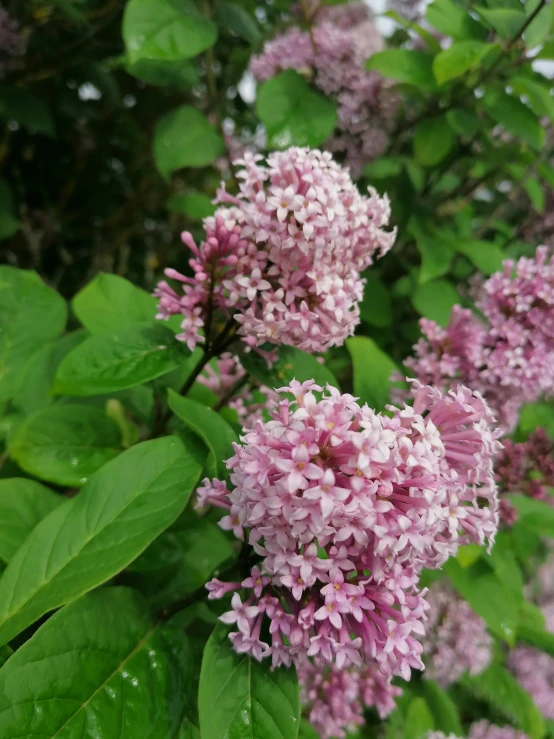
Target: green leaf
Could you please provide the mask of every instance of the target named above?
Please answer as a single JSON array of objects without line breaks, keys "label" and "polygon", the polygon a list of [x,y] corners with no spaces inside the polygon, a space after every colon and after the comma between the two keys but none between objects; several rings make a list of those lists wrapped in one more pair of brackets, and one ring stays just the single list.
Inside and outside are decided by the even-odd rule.
[{"label": "green leaf", "polygon": [[369,274],[364,275],[366,281],[363,299],[360,305],[360,312],[362,320],[371,325],[383,328],[390,326],[393,320],[391,299],[389,292],[383,283],[377,278]]},{"label": "green leaf", "polygon": [[0,580],[0,644],[4,644],[48,611],[59,607],[106,581],[125,567],[178,517],[198,481],[202,470],[202,463],[193,457],[177,437],[171,436],[141,443],[131,448],[103,466],[88,482],[78,495],[56,509],[36,526],[12,559]]},{"label": "green leaf", "polygon": [[220,623],[215,629],[205,647],[200,678],[198,706],[202,739],[222,739],[226,737],[257,739],[293,739],[297,738],[300,716],[300,707],[297,678],[294,668],[271,670],[267,659],[259,663],[247,655],[239,655],[235,653],[228,638],[228,628]]},{"label": "green leaf", "polygon": [[445,115],[440,117],[427,119],[420,121],[416,127],[414,141],[414,152],[416,160],[423,166],[431,167],[436,165],[443,160],[452,149],[456,142],[456,135],[449,125]]},{"label": "green leaf", "polygon": [[479,241],[463,242],[454,241],[451,246],[458,252],[462,254],[468,258],[476,268],[485,274],[489,275],[502,269],[502,265],[504,256],[498,245],[487,241]]},{"label": "green leaf", "polygon": [[352,359],[353,369],[353,385],[354,395],[360,398],[362,402],[367,402],[369,406],[379,411],[383,409],[390,400],[391,380],[391,374],[399,369],[393,361],[370,337],[356,337],[347,339],[346,345]]},{"label": "green leaf", "polygon": [[489,115],[509,132],[520,138],[533,149],[539,150],[544,146],[545,132],[537,118],[530,109],[519,100],[498,89],[488,89],[482,100],[483,107]]},{"label": "green leaf", "polygon": [[426,678],[421,683],[425,695],[425,699],[433,717],[434,727],[437,731],[442,731],[445,735],[452,734],[456,736],[462,736],[464,732],[462,728],[456,704],[445,690],[444,690],[434,681]]},{"label": "green leaf", "polygon": [[16,217],[10,213],[5,211],[0,211],[0,240],[8,239],[16,233],[18,232],[21,226],[21,222]]},{"label": "green leaf", "polygon": [[515,635],[518,622],[519,606],[520,599],[515,595],[511,589],[506,588],[487,566],[479,561],[471,567],[464,568],[454,559],[449,559],[444,568],[455,588],[477,614],[482,617],[491,631],[512,646],[515,640]]},{"label": "green leaf", "polygon": [[[547,4],[541,9],[526,29],[523,36],[526,45],[528,49],[533,49],[544,43],[549,36],[552,30],[552,8]],[[527,12],[529,13],[530,8]]]},{"label": "green leaf", "polygon": [[165,87],[171,87],[180,91],[186,91],[199,84],[200,80],[198,72],[194,63],[181,60],[140,59],[133,64],[129,63],[126,66],[126,71],[133,76],[142,81],[148,84]]},{"label": "green leaf", "polygon": [[550,85],[545,86],[526,77],[522,76],[515,76],[510,79],[510,83],[516,92],[526,97],[528,101],[529,106],[537,116],[547,116],[554,121],[554,101],[551,94]]},{"label": "green leaf", "polygon": [[150,59],[176,61],[190,58],[213,46],[217,38],[217,26],[210,20],[200,14],[193,2],[186,0],[129,0],[126,6],[123,20],[122,33],[128,57],[133,64],[140,59]]},{"label": "green leaf", "polygon": [[0,559],[5,563],[9,562],[34,527],[49,513],[66,500],[63,496],[55,494],[47,488],[35,481],[23,478],[10,478],[0,480]]},{"label": "green leaf", "polygon": [[542,402],[529,404],[524,405],[520,413],[519,422],[519,429],[523,434],[527,435],[532,432],[538,427],[544,428],[547,432],[550,438],[554,439],[554,407],[550,403]]},{"label": "green leaf", "polygon": [[484,28],[464,9],[455,4],[450,0],[434,0],[427,8],[425,14],[426,21],[443,35],[450,36],[456,40],[462,40],[470,38],[482,39],[485,35]]},{"label": "green leaf", "polygon": [[98,334],[87,339],[64,358],[57,371],[53,393],[75,396],[88,396],[111,392],[139,385],[167,373],[184,362],[190,353],[184,344],[176,340],[171,330],[160,322],[153,325],[141,324],[132,324],[115,331],[111,334]]},{"label": "green leaf", "polygon": [[168,402],[171,409],[185,424],[192,431],[199,436],[206,445],[209,451],[207,462],[207,472],[209,477],[217,477],[225,480],[228,476],[228,471],[225,464],[226,460],[234,455],[232,443],[238,443],[239,439],[233,430],[215,410],[184,397],[169,389],[168,394]]},{"label": "green leaf", "polygon": [[456,554],[456,559],[462,568],[466,568],[472,565],[484,555],[484,549],[475,543],[471,543],[471,544],[460,546]]},{"label": "green leaf", "polygon": [[409,223],[409,229],[416,239],[417,248],[421,255],[421,267],[418,278],[419,284],[423,284],[435,278],[443,275],[449,271],[453,258],[453,254],[449,244],[439,237],[434,234],[427,234],[416,218],[412,217]]},{"label": "green leaf", "polygon": [[459,135],[464,135],[472,137],[477,133],[481,125],[481,122],[477,114],[473,110],[461,108],[455,108],[450,110],[446,114],[447,120],[451,128]]},{"label": "green leaf", "polygon": [[219,27],[223,30],[229,30],[250,44],[257,44],[261,38],[261,33],[258,24],[249,12],[237,3],[223,1],[217,4],[215,10],[215,17]]},{"label": "green leaf", "polygon": [[10,455],[24,471],[46,481],[62,485],[73,486],[83,485],[92,474],[108,461],[119,454],[121,450],[121,434],[116,424],[100,409],[93,406],[77,404],[73,405],[57,405],[48,407],[33,414],[20,425],[9,447]]},{"label": "green leaf", "polygon": [[519,728],[531,739],[541,739],[544,734],[544,721],[528,693],[523,690],[515,678],[501,664],[494,664],[477,676],[462,678],[462,685],[479,699],[488,703],[498,712],[514,723]]},{"label": "green leaf", "polygon": [[402,170],[403,163],[401,157],[381,157],[376,160],[365,165],[363,169],[363,174],[367,179],[371,181],[374,179],[384,179],[397,176]]},{"label": "green leaf", "polygon": [[215,212],[216,207],[208,196],[201,193],[190,192],[188,193],[176,193],[167,201],[166,206],[171,211],[184,214],[192,219],[199,220],[211,215]]},{"label": "green leaf", "polygon": [[542,48],[534,58],[535,59],[554,59],[554,39],[550,39],[552,40],[547,41]]},{"label": "green leaf", "polygon": [[300,722],[299,732],[298,735],[298,739],[320,739],[320,736],[317,732],[312,726],[306,718],[302,718]]},{"label": "green leaf", "polygon": [[523,11],[510,8],[487,8],[479,6],[473,6],[475,10],[489,25],[503,39],[511,40],[517,37],[518,33],[524,26],[526,19],[525,15]]},{"label": "green leaf", "polygon": [[139,588],[146,596],[151,606],[157,609],[167,605],[202,587],[211,577],[216,569],[233,555],[233,550],[223,531],[214,523],[187,508],[173,524],[150,544],[148,548],[128,567],[130,572],[139,574],[140,578],[139,584],[132,579],[130,583]]},{"label": "green leaf", "polygon": [[191,106],[183,105],[171,111],[158,120],[154,134],[153,149],[156,165],[163,178],[167,179],[173,171],[186,167],[205,167],[212,163],[224,152],[225,148],[223,140],[210,123],[203,113]]},{"label": "green leaf", "polygon": [[0,671],[0,736],[37,736],[79,739],[87,735],[107,738],[156,737],[171,739],[177,736],[190,693],[191,670],[187,635],[177,621],[154,623],[140,595],[126,588],[107,588],[85,596],[54,614],[10,659]]},{"label": "green leaf", "polygon": [[292,145],[301,146],[317,147],[330,137],[336,125],[337,117],[336,105],[310,87],[298,73],[293,70],[288,70],[264,83],[259,88],[256,103],[256,111],[259,118],[267,129],[268,147],[286,148]]},{"label": "green leaf", "polygon": [[442,326],[447,326],[453,306],[461,301],[458,293],[451,283],[446,280],[439,279],[418,285],[412,297],[412,302],[415,308],[421,315],[434,321]]},{"label": "green leaf", "polygon": [[546,202],[545,195],[542,187],[539,181],[533,177],[528,177],[523,184],[523,187],[531,202],[535,210],[540,214],[544,213]]},{"label": "green leaf", "polygon": [[428,733],[435,728],[434,723],[433,716],[425,700],[421,697],[416,697],[411,700],[407,708],[404,726],[403,739],[425,739]]},{"label": "green leaf", "polygon": [[30,360],[42,346],[57,338],[64,328],[67,317],[67,308],[65,302],[58,293],[43,284],[35,272],[28,272],[5,266],[0,268],[0,404],[14,396],[20,385],[24,368]]},{"label": "green leaf", "polygon": [[517,633],[517,639],[518,643],[522,643],[533,647],[554,657],[554,634],[542,628],[525,624],[525,625],[520,624]]},{"label": "green leaf", "polygon": [[425,90],[435,90],[437,86],[432,68],[433,58],[425,53],[419,51],[402,49],[388,49],[372,55],[366,63],[366,69],[380,72],[383,76],[391,78],[401,82],[412,84]]},{"label": "green leaf", "polygon": [[319,385],[323,387],[329,384],[335,387],[339,387],[337,379],[325,364],[321,364],[315,356],[289,346],[283,346],[279,348],[279,358],[270,369],[265,359],[256,353],[252,352],[241,357],[241,363],[246,371],[262,384],[272,389],[288,385],[294,379],[303,382],[313,379]]},{"label": "green leaf", "polygon": [[55,133],[55,125],[49,109],[45,102],[25,88],[0,85],[0,117],[15,121],[32,133],[41,134],[53,137]]},{"label": "green leaf", "polygon": [[523,600],[523,576],[512,547],[511,539],[508,533],[502,531],[497,534],[495,542],[490,554],[483,554],[484,561],[488,563],[494,571],[499,581],[508,589],[521,601]]},{"label": "green leaf", "polygon": [[124,328],[131,323],[147,321],[154,321],[156,310],[156,299],[129,281],[117,275],[101,273],[77,293],[72,302],[72,309],[79,320],[92,334],[105,333]]},{"label": "green leaf", "polygon": [[438,84],[441,85],[464,74],[469,70],[477,66],[486,54],[496,46],[493,44],[488,44],[473,40],[466,40],[454,43],[453,45],[437,54],[433,62],[433,71]]},{"label": "green leaf", "polygon": [[554,508],[546,502],[538,500],[522,495],[510,495],[509,501],[517,508],[519,515],[518,522],[531,529],[545,536],[554,537]]},{"label": "green leaf", "polygon": [[22,372],[21,382],[18,389],[13,398],[13,404],[27,415],[47,407],[55,402],[55,398],[50,393],[58,367],[66,355],[86,338],[86,332],[78,329],[67,334],[56,341],[41,348],[28,362]]}]

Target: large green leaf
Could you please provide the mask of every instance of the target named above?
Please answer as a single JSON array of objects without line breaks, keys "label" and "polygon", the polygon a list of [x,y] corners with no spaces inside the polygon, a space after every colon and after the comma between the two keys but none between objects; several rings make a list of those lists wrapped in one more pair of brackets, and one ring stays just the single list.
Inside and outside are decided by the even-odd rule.
[{"label": "large green leaf", "polygon": [[360,312],[362,320],[367,323],[382,328],[386,328],[392,324],[393,317],[390,293],[386,286],[377,278],[370,274],[364,275],[366,282],[364,289],[364,295],[360,307]]},{"label": "large green leaf", "polygon": [[423,316],[432,320],[443,326],[447,325],[450,317],[451,311],[454,305],[460,302],[460,297],[453,285],[449,281],[442,279],[437,279],[418,286],[412,297],[412,302],[416,310]]},{"label": "large green leaf", "polygon": [[75,486],[83,485],[92,474],[121,451],[121,433],[116,423],[98,407],[76,404],[74,405],[59,405],[48,407],[33,414],[20,425],[9,447],[10,455],[24,471],[41,479],[62,485]]},{"label": "large green leaf", "polygon": [[478,270],[488,275],[501,270],[504,257],[500,248],[494,243],[487,241],[462,241],[456,240],[451,243],[451,247],[468,258]]},{"label": "large green leaf", "polygon": [[504,127],[507,131],[520,138],[532,148],[538,150],[542,148],[545,138],[545,132],[536,115],[518,99],[499,89],[488,89],[483,98],[482,103],[486,111],[493,119]]},{"label": "large green leaf", "polygon": [[20,385],[24,368],[28,362],[43,345],[57,338],[63,330],[67,316],[66,302],[55,291],[44,285],[36,273],[24,271],[5,266],[0,268],[0,403],[13,397]]},{"label": "large green leaf", "polygon": [[128,63],[126,66],[126,71],[133,76],[148,84],[165,87],[171,87],[181,91],[189,90],[199,83],[199,75],[196,66],[193,61],[149,59],[143,58],[132,64]]},{"label": "large green leaf", "polygon": [[526,19],[523,10],[519,10],[514,8],[488,8],[480,6],[474,6],[474,8],[479,14],[498,34],[502,39],[511,39],[516,37],[518,32],[523,26]]},{"label": "large green leaf", "polygon": [[126,5],[122,28],[122,34],[129,60],[133,63],[141,59],[172,60],[183,60],[195,56],[213,45],[217,38],[217,27],[213,22],[200,14],[194,3],[189,0],[130,0]]},{"label": "large green leaf", "polygon": [[544,85],[537,82],[522,75],[518,75],[510,78],[510,83],[514,90],[527,98],[529,106],[537,116],[548,116],[552,122],[554,119],[554,100],[551,93],[551,86],[549,81]]},{"label": "large green leaf", "polygon": [[457,40],[472,38],[482,39],[486,35],[483,27],[464,9],[460,7],[450,0],[434,0],[426,9],[425,18],[428,23],[435,28],[442,34],[452,37]]},{"label": "large green leaf", "polygon": [[366,69],[379,71],[382,75],[405,83],[409,83],[426,90],[435,90],[437,86],[432,67],[433,58],[425,53],[416,50],[396,49],[390,49],[371,55],[366,64]]},{"label": "large green leaf", "polygon": [[475,612],[482,617],[492,632],[512,645],[514,644],[521,598],[516,595],[512,589],[505,587],[498,577],[483,563],[479,561],[470,567],[464,568],[454,559],[449,559],[444,568],[455,588],[470,605]]},{"label": "large green leaf", "polygon": [[403,734],[403,739],[425,739],[428,733],[435,728],[434,723],[433,716],[424,698],[420,697],[415,697],[410,702],[407,708],[405,719]]},{"label": "large green leaf", "polygon": [[239,655],[235,653],[228,638],[228,628],[219,623],[205,646],[200,679],[198,706],[202,739],[296,739],[300,720],[300,708],[297,679],[294,668],[270,670],[270,660],[266,659],[260,663],[245,654]]},{"label": "large green leaf", "polygon": [[337,115],[335,104],[311,88],[295,70],[288,70],[264,83],[259,89],[256,104],[257,115],[266,128],[270,147],[286,148],[292,145],[301,146],[317,147],[330,137],[336,125]]},{"label": "large green leaf", "polygon": [[163,178],[167,179],[171,172],[186,167],[204,167],[215,161],[225,150],[224,141],[202,112],[191,106],[183,105],[171,111],[158,120],[154,134],[153,149],[156,165]]},{"label": "large green leaf", "polygon": [[532,529],[545,536],[554,537],[554,508],[545,502],[521,495],[511,495],[509,499],[512,504],[517,508],[519,514],[518,521],[527,527]]},{"label": "large green leaf", "polygon": [[265,359],[258,354],[253,352],[241,357],[241,362],[246,371],[262,384],[272,389],[288,385],[293,378],[301,382],[314,379],[317,385],[324,387],[328,384],[338,388],[338,383],[332,372],[323,364],[319,362],[315,356],[289,346],[283,346],[279,348],[279,359],[269,368]]},{"label": "large green leaf", "polygon": [[160,608],[203,586],[219,566],[233,555],[233,550],[225,534],[216,524],[197,514],[189,507],[167,530],[154,540],[144,552],[130,565],[129,570],[133,575],[130,583],[140,589],[154,608]]},{"label": "large green leaf", "polygon": [[390,400],[391,380],[391,374],[399,369],[393,361],[370,337],[355,337],[347,340],[346,345],[352,359],[353,371],[353,385],[354,395],[360,398],[362,402],[367,402],[369,406],[377,410],[382,410]]},{"label": "large green leaf", "polygon": [[0,560],[7,564],[35,526],[52,511],[67,499],[57,494],[35,481],[23,478],[9,478],[0,480]]},{"label": "large green leaf", "polygon": [[108,334],[98,334],[87,339],[64,358],[58,369],[53,390],[58,394],[77,396],[87,396],[103,394],[139,385],[169,372],[184,362],[190,353],[184,344],[176,340],[172,331],[161,323],[151,324],[132,324]]},{"label": "large green leaf", "polygon": [[414,154],[416,159],[421,165],[430,167],[434,166],[444,159],[456,143],[456,135],[450,126],[445,115],[442,116],[423,120],[416,126],[414,141]]},{"label": "large green leaf", "polygon": [[517,637],[518,643],[522,643],[536,648],[554,657],[554,634],[548,631],[543,628],[526,624],[520,624],[518,628]]},{"label": "large green leaf", "polygon": [[123,329],[131,323],[153,321],[156,313],[156,299],[129,281],[117,275],[111,274],[99,274],[89,283],[77,293],[72,302],[72,308],[75,314],[84,327],[93,334],[107,333]]},{"label": "large green leaf", "polygon": [[154,623],[141,596],[126,588],[106,588],[82,597],[54,614],[9,660],[0,671],[0,736],[5,737],[41,736],[62,739],[80,739],[87,737],[118,739],[137,739],[143,737],[170,739],[177,736],[190,693],[191,669],[188,638],[178,621]]},{"label": "large green leaf", "polygon": [[443,732],[447,735],[452,734],[456,736],[462,736],[463,732],[458,711],[456,704],[447,692],[440,687],[437,683],[427,678],[422,681],[422,686],[424,693],[426,702],[431,711],[433,716],[435,729]]},{"label": "large green leaf", "polygon": [[100,469],[77,496],[55,510],[36,526],[12,559],[0,580],[0,644],[4,644],[45,613],[66,603],[109,579],[132,561],[164,530],[175,520],[185,505],[201,474],[202,463],[193,457],[177,437],[165,437],[135,445]]},{"label": "large green leaf", "polygon": [[230,31],[251,44],[255,44],[259,42],[261,35],[259,27],[253,16],[237,2],[230,2],[225,1],[217,3],[215,10],[215,17],[220,28],[224,30]]},{"label": "large green leaf", "polygon": [[545,728],[543,719],[529,694],[523,690],[515,678],[501,664],[493,664],[482,673],[472,677],[467,676],[461,679],[463,686],[481,700],[490,704],[495,710],[508,718],[531,739],[541,739],[544,735]]},{"label": "large green leaf", "polygon": [[171,410],[184,422],[186,426],[199,436],[206,445],[209,451],[207,462],[207,471],[209,476],[224,479],[228,477],[228,473],[225,463],[234,453],[232,444],[239,441],[238,436],[222,417],[212,409],[188,398],[183,397],[169,388],[168,393],[168,400]]},{"label": "large green leaf", "polygon": [[464,74],[469,70],[475,67],[483,58],[487,54],[496,46],[492,44],[487,44],[474,40],[464,40],[456,43],[439,53],[435,58],[433,64],[433,70],[438,84],[441,85]]},{"label": "large green leaf", "polygon": [[81,329],[69,333],[54,342],[44,346],[28,361],[22,373],[22,378],[19,388],[13,398],[13,404],[27,415],[51,405],[57,400],[50,393],[59,364],[68,353],[85,340],[87,332]]}]

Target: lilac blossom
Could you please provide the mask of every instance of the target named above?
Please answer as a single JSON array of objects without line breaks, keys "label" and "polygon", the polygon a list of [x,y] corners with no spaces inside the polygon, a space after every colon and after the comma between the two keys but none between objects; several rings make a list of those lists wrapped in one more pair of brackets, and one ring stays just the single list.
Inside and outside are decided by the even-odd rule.
[{"label": "lilac blossom", "polygon": [[364,723],[363,708],[375,707],[381,719],[385,718],[395,709],[395,698],[403,693],[401,689],[391,685],[391,678],[385,676],[374,666],[365,667],[353,666],[342,670],[330,665],[321,670],[309,661],[305,661],[298,669],[298,677],[300,685],[300,697],[303,711],[321,739],[344,739],[347,731],[351,731]]},{"label": "lilac blossom", "polygon": [[469,604],[445,586],[438,584],[432,587],[427,597],[429,607],[426,633],[423,643],[423,654],[426,665],[426,674],[444,688],[455,682],[465,673],[476,675],[483,671],[491,662],[493,641],[487,631],[485,621],[473,612]]},{"label": "lilac blossom", "polygon": [[440,387],[450,387],[458,383],[463,384],[482,393],[503,428],[508,431],[516,426],[520,407],[526,402],[534,402],[544,393],[551,393],[554,385],[554,260],[549,258],[546,247],[539,247],[533,259],[521,258],[516,264],[511,260],[504,261],[504,272],[494,273],[481,287],[476,302],[484,317],[484,321],[459,306],[454,307],[448,327],[444,329],[424,318],[420,323],[424,337],[414,346],[414,356],[405,360],[406,365],[420,381]]},{"label": "lilac blossom", "polygon": [[194,255],[189,262],[195,277],[185,276],[170,268],[165,271],[166,276],[181,283],[182,290],[180,294],[166,282],[159,282],[155,295],[159,298],[158,319],[181,314],[183,332],[176,337],[192,348],[206,340],[201,331],[209,332],[212,326],[206,325],[214,310],[237,321],[239,334],[248,347],[259,350],[263,344],[288,344],[314,353],[345,342],[359,321],[359,302],[363,295],[364,282],[359,274],[392,247],[396,231],[385,231],[391,213],[388,198],[381,198],[370,188],[368,197],[361,196],[346,170],[338,165],[329,153],[306,149],[292,148],[268,155],[267,166],[260,164],[261,157],[249,155],[239,162],[244,167],[236,173],[241,186],[238,198],[219,190],[219,202],[231,204],[229,208],[219,208],[214,216],[205,219],[206,239],[199,247],[188,232],[181,236]]},{"label": "lilac blossom", "polygon": [[[421,645],[413,636],[422,633],[427,604],[417,586],[421,567],[439,567],[463,543],[493,541],[498,524],[496,491],[491,461],[499,446],[490,411],[479,395],[461,387],[446,394],[413,382],[414,407],[389,408],[390,416],[377,413],[331,387],[317,399],[322,389],[313,382],[294,382],[278,391],[284,398],[275,404],[269,422],[257,421],[251,430],[246,430],[227,465],[231,472],[231,491],[218,481],[205,481],[199,492],[199,506],[208,502],[229,512],[219,524],[250,544],[261,559],[250,583],[264,576],[270,579],[260,595],[248,594],[232,609],[255,605],[260,611],[230,637],[241,650],[272,658],[274,666],[313,659],[316,665],[335,664],[338,668],[375,663],[383,674],[409,678],[411,667],[422,669]],[[273,629],[271,645],[245,640],[260,632],[264,617],[279,624]],[[208,585],[213,598],[223,591],[220,581]]]},{"label": "lilac blossom", "polygon": [[503,726],[499,726],[492,724],[485,720],[482,720],[471,725],[468,735],[468,739],[528,739],[528,736],[523,732],[507,725]]},{"label": "lilac blossom", "polygon": [[261,54],[251,57],[250,70],[258,81],[264,81],[286,69],[293,69],[310,79],[324,94],[336,99],[338,118],[335,134],[325,143],[325,148],[336,153],[344,153],[346,162],[357,177],[360,173],[363,164],[381,155],[388,147],[389,135],[397,113],[399,97],[391,88],[391,83],[378,74],[365,69],[365,63],[369,57],[385,48],[384,42],[373,23],[366,6],[361,3],[319,9],[316,15],[315,22],[310,31],[293,27],[266,43]]},{"label": "lilac blossom", "polygon": [[509,655],[508,664],[521,686],[532,696],[534,702],[545,718],[554,720],[554,658],[549,655],[534,648],[525,646],[518,646]]}]

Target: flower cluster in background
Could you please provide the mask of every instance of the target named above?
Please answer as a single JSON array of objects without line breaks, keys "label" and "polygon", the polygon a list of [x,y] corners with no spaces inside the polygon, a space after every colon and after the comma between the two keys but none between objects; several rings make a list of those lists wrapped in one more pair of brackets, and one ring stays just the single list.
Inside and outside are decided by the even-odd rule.
[{"label": "flower cluster in background", "polygon": [[205,219],[206,240],[198,247],[190,233],[183,233],[183,242],[194,253],[190,263],[194,276],[190,278],[171,269],[165,271],[166,277],[182,282],[182,294],[177,293],[167,282],[160,282],[155,293],[159,300],[159,319],[181,314],[183,332],[178,337],[192,349],[205,340],[202,329],[209,333],[212,312],[219,309],[226,317],[234,316],[239,325],[238,333],[249,348],[259,347],[265,343],[291,345],[314,353],[345,342],[359,321],[359,306],[365,285],[359,273],[390,249],[395,239],[395,231],[385,231],[390,215],[389,201],[370,189],[369,197],[361,196],[347,170],[337,164],[329,153],[299,148],[290,149],[267,156],[267,166],[260,164],[261,157],[248,154],[238,162],[244,166],[236,173],[241,186],[238,198],[219,190],[219,202],[232,204],[230,208],[219,208],[214,216]]},{"label": "flower cluster in background", "polygon": [[374,666],[351,666],[342,670],[330,665],[322,669],[307,660],[298,669],[298,677],[301,688],[300,699],[307,717],[322,739],[344,739],[347,731],[353,731],[355,727],[363,725],[365,721],[363,713],[364,707],[375,707],[381,719],[385,718],[395,709],[395,698],[402,694],[402,690],[392,685],[389,680]]},{"label": "flower cluster in background", "polygon": [[547,488],[554,486],[554,445],[544,429],[539,428],[530,435],[526,441],[518,443],[508,439],[503,442],[503,449],[495,461],[495,472],[500,498],[500,515],[505,524],[512,525],[517,519],[517,510],[510,504],[509,495],[514,494],[525,495],[554,505],[554,497]]},{"label": "flower cluster in background", "polygon": [[[421,645],[412,634],[422,634],[427,603],[417,587],[421,567],[439,567],[462,543],[492,541],[498,525],[496,491],[491,461],[498,448],[498,431],[492,429],[490,412],[480,397],[463,388],[444,394],[414,382],[414,407],[389,408],[390,416],[377,413],[331,387],[317,400],[321,388],[312,381],[301,384],[295,381],[278,392],[286,396],[275,405],[270,422],[258,421],[235,448],[237,455],[227,462],[231,471],[231,492],[222,482],[205,480],[198,492],[198,505],[212,504],[229,511],[219,524],[243,540],[248,529],[248,542],[261,560],[245,581],[225,583],[216,579],[207,584],[212,599],[234,592],[231,610],[221,615],[222,622],[237,624],[230,636],[236,650],[258,658],[271,657],[274,666],[313,659],[317,667],[330,664],[340,668],[375,664],[385,676],[399,675],[408,679],[411,667],[422,669]],[[271,644],[262,640],[262,623],[268,621]],[[247,590],[243,601],[239,591]]]},{"label": "flower cluster in background", "polygon": [[[468,735],[468,739],[529,739],[526,734],[509,726],[497,726],[485,720],[482,720],[471,725]],[[442,732],[438,731],[434,731],[427,734],[427,739],[460,739],[453,734],[446,735]]]},{"label": "flower cluster in background", "polygon": [[508,259],[504,264],[504,271],[492,275],[479,289],[476,302],[486,321],[481,320],[469,310],[455,306],[448,326],[445,330],[431,320],[422,319],[420,323],[424,336],[414,347],[415,355],[406,359],[405,364],[421,382],[444,388],[458,383],[479,391],[484,396],[503,428],[508,431],[515,427],[522,403],[536,401],[541,395],[551,393],[554,386],[554,258],[549,258],[546,247],[539,247],[533,259],[522,258],[515,263]]},{"label": "flower cluster in background", "polygon": [[4,77],[6,73],[13,69],[16,59],[24,54],[26,49],[26,41],[20,32],[17,23],[11,19],[5,8],[0,5],[0,80]]},{"label": "flower cluster in background", "polygon": [[466,672],[473,676],[482,672],[491,662],[493,641],[487,630],[485,623],[462,598],[444,585],[438,584],[432,587],[427,597],[429,608],[427,616],[426,633],[423,642],[423,654],[426,666],[426,676],[437,681],[443,688],[455,682]]},{"label": "flower cluster in background", "polygon": [[365,63],[370,56],[384,49],[384,42],[372,21],[367,7],[361,3],[322,8],[316,13],[314,25],[308,30],[293,27],[266,43],[261,54],[251,57],[250,70],[258,81],[264,81],[287,69],[293,69],[313,79],[313,83],[326,95],[336,99],[338,116],[337,127],[333,137],[325,143],[325,148],[335,153],[342,153],[355,176],[360,174],[363,164],[379,156],[387,149],[390,132],[398,110],[399,95],[391,89],[391,83],[378,74],[365,70]]}]

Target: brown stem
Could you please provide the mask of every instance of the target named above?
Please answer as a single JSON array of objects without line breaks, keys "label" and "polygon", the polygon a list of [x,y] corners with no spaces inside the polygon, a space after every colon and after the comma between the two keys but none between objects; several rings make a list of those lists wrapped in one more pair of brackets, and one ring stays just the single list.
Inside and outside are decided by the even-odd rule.
[{"label": "brown stem", "polygon": [[214,407],[214,411],[218,411],[228,404],[228,403],[242,388],[248,384],[250,378],[248,374],[246,374],[240,378],[232,385],[231,385],[218,401]]}]

